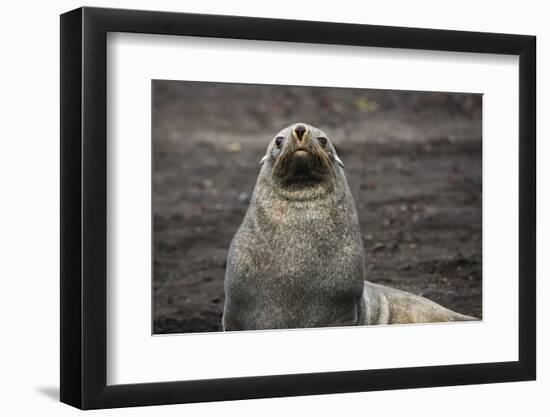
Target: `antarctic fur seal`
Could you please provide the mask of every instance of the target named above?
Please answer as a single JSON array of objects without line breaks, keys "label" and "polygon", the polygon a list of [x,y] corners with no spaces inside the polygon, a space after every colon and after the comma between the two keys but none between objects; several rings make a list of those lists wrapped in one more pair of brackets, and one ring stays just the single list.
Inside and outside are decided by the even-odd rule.
[{"label": "antarctic fur seal", "polygon": [[318,128],[298,122],[280,131],[268,146],[247,212],[230,246],[225,277],[225,303],[222,323],[224,330],[240,330],[319,327],[357,325],[461,321],[476,319],[452,311],[419,296],[366,281],[365,254],[355,203],[348,186],[344,172],[344,166],[327,135]]}]

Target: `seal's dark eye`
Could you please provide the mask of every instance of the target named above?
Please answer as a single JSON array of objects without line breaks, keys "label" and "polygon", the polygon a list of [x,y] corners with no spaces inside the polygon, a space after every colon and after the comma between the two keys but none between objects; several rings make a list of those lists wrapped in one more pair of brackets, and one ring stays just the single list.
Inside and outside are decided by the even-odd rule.
[{"label": "seal's dark eye", "polygon": [[279,136],[280,137],[276,137],[275,141],[275,145],[278,147],[280,147],[284,139],[283,137]]},{"label": "seal's dark eye", "polygon": [[327,138],[323,137],[318,137],[318,141],[322,147],[326,146],[328,141]]}]

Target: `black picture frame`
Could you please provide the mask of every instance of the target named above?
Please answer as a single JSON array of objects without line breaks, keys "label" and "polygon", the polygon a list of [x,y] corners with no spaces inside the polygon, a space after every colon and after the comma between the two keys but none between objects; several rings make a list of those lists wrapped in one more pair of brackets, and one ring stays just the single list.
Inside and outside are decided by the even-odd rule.
[{"label": "black picture frame", "polygon": [[[61,401],[82,409],[88,409],[319,394],[534,380],[536,376],[536,258],[536,38],[532,36],[287,20],[162,12],[93,8],[84,7],[61,15],[61,324]],[[107,385],[106,301],[107,185],[106,41],[108,32],[120,32],[276,41],[517,55],[519,62],[519,361],[506,362],[267,376],[120,385]]]}]

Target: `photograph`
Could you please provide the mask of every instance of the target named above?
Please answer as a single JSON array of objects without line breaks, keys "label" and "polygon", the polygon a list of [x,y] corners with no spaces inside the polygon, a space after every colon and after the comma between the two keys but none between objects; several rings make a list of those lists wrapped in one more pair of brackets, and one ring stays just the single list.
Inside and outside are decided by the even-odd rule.
[{"label": "photograph", "polygon": [[[41,30],[57,48],[55,65],[47,65],[28,91],[51,90],[35,122],[29,124],[28,93],[8,102],[25,109],[17,126],[37,130],[35,147],[15,132],[10,143],[24,144],[22,152],[9,152],[11,162],[30,156],[31,162],[9,167],[9,181],[42,164],[58,168],[57,191],[35,186],[46,171],[40,169],[11,201],[26,213],[23,223],[6,216],[18,236],[10,245],[23,255],[14,265],[19,272],[38,264],[44,271],[45,259],[29,262],[24,240],[36,235],[32,219],[49,228],[53,223],[43,213],[44,192],[52,196],[52,211],[59,226],[59,253],[50,260],[58,270],[55,285],[45,284],[43,270],[33,286],[23,278],[21,290],[11,292],[9,312],[27,313],[27,305],[40,306],[40,313],[25,320],[12,313],[14,326],[40,318],[39,332],[26,330],[22,345],[52,339],[31,368],[15,366],[9,375],[34,384],[39,409],[47,397],[80,410],[127,408],[146,414],[156,405],[171,415],[212,401],[213,415],[265,414],[265,404],[286,404],[293,415],[367,408],[377,414],[409,413],[418,408],[426,417],[446,411],[462,416],[498,410],[516,415],[543,405],[537,345],[542,340],[537,301],[538,175],[538,64],[544,18],[519,8],[499,13],[500,22],[487,10],[456,9],[442,20],[433,6],[414,6],[408,13],[339,5],[331,12],[296,4],[281,14],[222,3],[207,9],[136,7],[63,6],[56,31]],[[15,45],[22,63],[39,60],[46,49]],[[46,146],[43,129],[49,124],[59,130],[58,146]],[[31,403],[28,396],[13,396],[12,409]],[[30,33],[28,45],[42,44],[43,37]],[[36,26],[52,25],[43,12]],[[472,398],[456,402],[457,392]],[[47,74],[55,76],[56,83],[44,82]],[[40,247],[53,248],[50,238]],[[325,398],[335,406],[318,405]],[[22,304],[21,294],[32,298]]]},{"label": "photograph", "polygon": [[248,330],[273,330],[355,326],[461,322],[482,320],[482,94],[461,92],[408,91],[356,88],[251,84],[152,79],[152,298],[153,335]]}]

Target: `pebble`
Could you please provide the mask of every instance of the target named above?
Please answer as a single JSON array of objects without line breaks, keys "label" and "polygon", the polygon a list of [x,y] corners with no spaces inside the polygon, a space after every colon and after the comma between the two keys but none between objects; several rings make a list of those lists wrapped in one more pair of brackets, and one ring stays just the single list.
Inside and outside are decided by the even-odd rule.
[{"label": "pebble", "polygon": [[238,201],[242,203],[245,202],[247,202],[250,198],[250,194],[246,192],[240,192],[237,197]]},{"label": "pebble", "polygon": [[231,144],[227,145],[226,149],[228,152],[235,153],[240,152],[242,149],[242,147],[240,143],[236,142],[232,143],[229,143]]},{"label": "pebble", "polygon": [[377,243],[373,245],[372,251],[375,252],[382,250],[386,247],[386,245],[380,242]]}]

